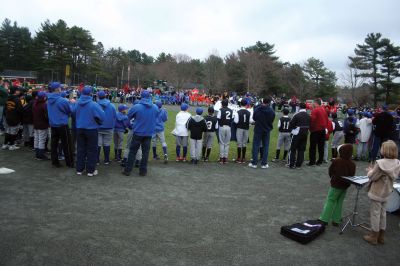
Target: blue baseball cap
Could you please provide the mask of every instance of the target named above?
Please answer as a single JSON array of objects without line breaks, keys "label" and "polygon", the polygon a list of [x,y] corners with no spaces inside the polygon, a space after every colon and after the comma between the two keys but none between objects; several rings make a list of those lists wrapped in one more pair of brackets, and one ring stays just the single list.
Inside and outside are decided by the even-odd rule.
[{"label": "blue baseball cap", "polygon": [[82,95],[90,95],[92,92],[92,87],[88,86],[85,86],[82,91]]},{"label": "blue baseball cap", "polygon": [[104,91],[102,90],[97,93],[97,94],[100,99],[104,99],[106,95]]},{"label": "blue baseball cap", "polygon": [[44,99],[46,97],[46,93],[44,91],[40,91],[37,95],[38,98],[40,99]]},{"label": "blue baseball cap", "polygon": [[187,111],[189,107],[186,103],[182,103],[181,106],[181,110],[183,111]]},{"label": "blue baseball cap", "polygon": [[354,115],[354,110],[352,109],[348,109],[347,112],[348,115],[350,116]]},{"label": "blue baseball cap", "polygon": [[61,88],[61,83],[59,82],[53,82],[51,83],[50,83],[49,87],[49,91],[54,91],[56,89]]},{"label": "blue baseball cap", "polygon": [[200,107],[199,106],[196,110],[196,114],[199,115],[201,115],[203,113],[203,109]]},{"label": "blue baseball cap", "polygon": [[118,107],[118,111],[121,112],[126,110],[129,109],[128,106],[123,104],[124,105],[119,105]]},{"label": "blue baseball cap", "polygon": [[159,108],[163,107],[162,106],[162,102],[160,101],[156,101],[155,103],[158,107]]}]

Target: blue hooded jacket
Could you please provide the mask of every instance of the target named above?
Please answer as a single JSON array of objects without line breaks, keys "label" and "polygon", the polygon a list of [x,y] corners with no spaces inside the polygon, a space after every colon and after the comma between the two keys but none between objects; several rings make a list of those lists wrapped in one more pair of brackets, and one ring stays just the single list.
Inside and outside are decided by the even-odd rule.
[{"label": "blue hooded jacket", "polygon": [[132,129],[134,134],[140,136],[149,137],[153,136],[155,132],[156,122],[157,116],[159,112],[159,108],[154,104],[152,102],[150,98],[144,98],[139,101],[139,103],[135,105],[130,109],[128,113],[128,118],[131,120],[133,117],[135,119],[132,125]]},{"label": "blue hooded jacket", "polygon": [[159,109],[159,112],[156,119],[156,124],[155,131],[156,133],[164,131],[164,124],[168,119],[167,111],[164,109]]},{"label": "blue hooded jacket", "polygon": [[116,109],[114,105],[110,103],[111,102],[107,99],[102,99],[98,101],[98,103],[102,108],[105,113],[105,118],[103,122],[100,126],[99,129],[113,129],[116,117]]},{"label": "blue hooded jacket", "polygon": [[130,128],[131,124],[129,120],[127,115],[123,113],[119,112],[118,112],[116,116],[115,124],[114,129],[115,132],[125,132],[126,129]]},{"label": "blue hooded jacket", "polygon": [[68,125],[68,120],[71,113],[70,105],[69,104],[68,100],[64,98],[58,93],[49,93],[47,97],[48,97],[47,107],[48,111],[49,123],[51,127],[59,127]]},{"label": "blue hooded jacket", "polygon": [[273,122],[275,118],[275,114],[273,110],[267,105],[259,105],[261,106],[255,108],[253,116],[253,120],[255,121],[255,125],[254,132],[261,133],[265,133],[272,130],[273,128]]},{"label": "blue hooded jacket", "polygon": [[86,95],[82,95],[77,102],[75,110],[76,114],[76,129],[98,129],[104,120],[105,116],[105,112],[102,109],[97,103],[93,101],[91,96]]}]

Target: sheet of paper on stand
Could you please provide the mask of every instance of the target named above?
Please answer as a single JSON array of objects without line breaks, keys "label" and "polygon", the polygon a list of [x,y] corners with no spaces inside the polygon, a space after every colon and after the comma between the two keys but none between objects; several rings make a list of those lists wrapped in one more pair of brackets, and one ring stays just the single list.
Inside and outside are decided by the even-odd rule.
[{"label": "sheet of paper on stand", "polygon": [[369,182],[369,178],[366,176],[348,176],[346,177],[342,177],[350,181],[354,184],[357,185],[361,185],[361,186]]}]

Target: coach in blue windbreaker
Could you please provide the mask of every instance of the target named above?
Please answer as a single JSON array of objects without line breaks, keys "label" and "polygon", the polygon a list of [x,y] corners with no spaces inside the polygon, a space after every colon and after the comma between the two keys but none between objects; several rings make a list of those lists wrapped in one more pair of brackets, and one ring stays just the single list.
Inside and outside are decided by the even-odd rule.
[{"label": "coach in blue windbreaker", "polygon": [[141,99],[138,104],[134,105],[128,112],[128,117],[130,120],[135,119],[132,128],[133,134],[128,158],[127,163],[123,172],[124,175],[129,175],[132,170],[134,161],[136,157],[136,153],[141,145],[142,151],[142,159],[140,163],[139,172],[140,176],[145,176],[147,173],[147,165],[151,141],[152,137],[155,134],[156,120],[159,110],[155,104],[152,103],[150,92],[144,90],[141,94]]},{"label": "coach in blue windbreaker", "polygon": [[116,109],[114,105],[107,99],[106,100],[106,95],[104,91],[100,91],[97,93],[98,99],[98,103],[101,107],[105,113],[105,118],[102,124],[100,125],[98,135],[98,162],[100,162],[101,147],[103,147],[104,155],[104,164],[107,165],[110,163],[110,148],[112,140],[115,121],[116,119]]},{"label": "coach in blue windbreaker", "polygon": [[66,166],[73,168],[74,164],[71,137],[68,124],[70,115],[71,115],[71,110],[69,102],[65,97],[61,97],[61,84],[58,82],[52,82],[49,87],[49,91],[47,105],[48,114],[50,127],[51,127],[51,157],[52,165],[56,167],[61,167],[58,158],[58,146],[60,139],[65,158]]},{"label": "coach in blue windbreaker", "polygon": [[102,124],[105,118],[105,113],[100,106],[100,105],[92,100],[92,87],[87,86],[82,89],[82,94],[77,103],[75,110],[77,134],[77,162],[76,169],[78,175],[82,175],[85,168],[88,176],[92,176],[97,175],[97,170],[95,169],[97,161],[98,131],[99,128]]}]

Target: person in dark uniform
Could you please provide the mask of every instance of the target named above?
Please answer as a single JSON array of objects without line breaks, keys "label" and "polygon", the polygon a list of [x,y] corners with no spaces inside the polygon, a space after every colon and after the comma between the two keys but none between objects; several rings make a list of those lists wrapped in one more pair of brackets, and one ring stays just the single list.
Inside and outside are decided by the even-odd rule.
[{"label": "person in dark uniform", "polygon": [[233,117],[233,113],[232,109],[228,108],[228,101],[229,100],[225,99],[222,102],[222,107],[218,113],[217,117],[218,119],[219,127],[219,131],[220,153],[220,163],[222,164],[226,164],[227,162],[228,155],[229,151],[229,147],[231,136],[231,128],[230,128]]},{"label": "person in dark uniform", "polygon": [[247,102],[246,99],[242,99],[240,103],[240,109],[234,115],[234,124],[236,124],[236,128],[237,152],[237,157],[236,162],[239,163],[243,163],[245,162],[246,152],[246,148],[249,137],[249,129],[251,112],[246,109]]},{"label": "person in dark uniform", "polygon": [[280,149],[283,144],[284,150],[283,161],[286,161],[286,159],[290,146],[290,135],[289,124],[291,120],[291,118],[287,115],[289,114],[289,110],[284,108],[283,112],[283,116],[279,119],[278,124],[278,129],[279,133],[278,137],[276,155],[274,159],[272,161],[274,162],[278,160],[279,160],[280,153]]},{"label": "person in dark uniform", "polygon": [[300,108],[299,112],[294,115],[289,124],[289,129],[292,134],[292,139],[290,148],[289,159],[288,157],[289,163],[289,168],[293,169],[301,167],[304,160],[304,153],[306,149],[308,135],[308,131],[310,126],[310,115],[306,112],[306,103],[300,103]]},{"label": "person in dark uniform", "polygon": [[216,116],[214,116],[214,109],[211,105],[208,109],[208,114],[205,118],[207,129],[205,133],[204,131],[203,138],[202,158],[206,163],[209,159],[209,158],[214,140],[215,133],[218,128],[218,120]]}]

